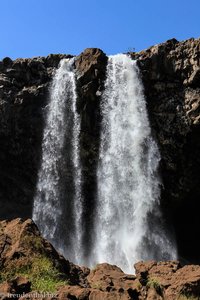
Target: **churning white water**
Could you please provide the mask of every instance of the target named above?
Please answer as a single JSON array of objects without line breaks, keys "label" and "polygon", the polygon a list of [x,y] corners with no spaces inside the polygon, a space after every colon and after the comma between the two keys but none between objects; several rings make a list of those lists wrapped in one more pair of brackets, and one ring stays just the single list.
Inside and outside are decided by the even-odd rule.
[{"label": "churning white water", "polygon": [[126,55],[119,54],[114,56],[109,57],[107,69],[107,77],[102,102],[102,114],[103,118],[102,125],[100,155],[100,160],[98,168],[98,191],[96,223],[96,239],[94,249],[94,261],[99,262],[106,262],[120,266],[126,272],[133,272],[133,264],[139,260],[152,259],[163,260],[176,258],[176,248],[173,240],[165,228],[159,208],[160,187],[161,183],[158,174],[158,168],[160,157],[158,148],[152,136],[144,97],[142,84],[139,78],[139,72],[135,61],[133,61]]},{"label": "churning white water", "polygon": [[[47,118],[44,132],[42,148],[42,158],[41,167],[38,176],[38,182],[34,201],[33,218],[44,236],[52,242],[54,246],[64,253],[67,258],[79,264],[81,256],[81,215],[82,211],[81,202],[81,168],[79,158],[79,138],[80,124],[79,117],[76,111],[76,85],[73,67],[74,59],[64,59],[60,62],[60,66],[55,75],[52,84],[50,92],[50,101],[47,107]],[[65,246],[65,240],[68,240]]]}]

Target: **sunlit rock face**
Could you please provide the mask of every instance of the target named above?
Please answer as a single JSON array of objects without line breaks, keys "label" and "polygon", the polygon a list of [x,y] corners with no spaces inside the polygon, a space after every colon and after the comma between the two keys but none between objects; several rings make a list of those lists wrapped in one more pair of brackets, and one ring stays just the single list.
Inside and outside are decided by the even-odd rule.
[{"label": "sunlit rock face", "polygon": [[[1,275],[0,290],[0,299],[13,298],[18,294],[23,295],[23,299],[36,299],[35,295],[43,295],[48,292],[48,299],[55,299],[55,294],[57,299],[76,300],[97,300],[101,299],[110,300],[151,300],[153,299],[162,300],[166,299],[171,300],[187,297],[193,299],[199,299],[200,287],[200,266],[196,265],[187,265],[183,266],[177,261],[167,261],[163,262],[149,261],[141,261],[132,266],[135,271],[135,275],[126,274],[118,266],[105,263],[98,264],[92,269],[77,266],[70,262],[60,255],[50,243],[42,237],[37,227],[31,219],[23,220],[18,218],[11,221],[5,220],[0,222],[0,257],[1,261],[0,268]],[[46,278],[51,279],[51,294],[49,290],[49,283]]]},{"label": "sunlit rock face", "polygon": [[[132,58],[137,59],[143,82],[151,126],[161,154],[160,171],[163,183],[161,202],[163,211],[168,223],[174,225],[176,234],[180,256],[190,261],[200,262],[199,254],[200,248],[196,237],[200,235],[199,206],[200,187],[199,182],[200,178],[199,174],[200,160],[199,156],[200,144],[199,136],[200,132],[200,115],[199,111],[200,99],[200,65],[199,61],[200,49],[200,40],[191,39],[183,42],[178,42],[174,39],[162,44],[154,46],[139,53],[131,53]],[[32,207],[42,152],[42,138],[49,94],[50,83],[61,59],[71,57],[71,55],[50,55],[46,57],[39,57],[31,59],[18,59],[13,61],[6,57],[0,64],[0,218],[30,217],[32,213]],[[80,115],[81,129],[80,141],[81,157],[84,178],[83,193],[90,203],[90,207],[95,206],[95,196],[97,191],[96,172],[99,153],[100,131],[101,125],[100,100],[103,92],[107,60],[106,56],[100,49],[87,49],[77,57],[75,67],[77,71],[77,89],[78,99],[77,108]],[[89,228],[92,227],[93,218],[90,214],[90,210],[87,206],[84,211]],[[90,244],[88,240],[88,252]]]}]

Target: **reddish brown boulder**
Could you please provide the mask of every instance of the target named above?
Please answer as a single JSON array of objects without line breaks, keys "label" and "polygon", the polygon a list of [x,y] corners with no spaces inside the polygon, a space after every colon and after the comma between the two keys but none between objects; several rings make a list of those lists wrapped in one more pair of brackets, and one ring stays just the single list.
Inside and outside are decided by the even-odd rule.
[{"label": "reddish brown boulder", "polygon": [[75,62],[75,64],[80,76],[89,77],[90,79],[91,80],[98,76],[99,70],[99,68],[105,67],[105,64],[107,60],[107,58],[104,52],[101,50],[97,48],[87,48],[78,56]]},{"label": "reddish brown boulder", "polygon": [[62,288],[58,291],[58,299],[61,300],[67,299],[82,300],[88,300],[89,298],[90,293],[90,289],[88,288],[82,288],[79,286],[66,286]]},{"label": "reddish brown boulder", "polygon": [[[91,271],[87,278],[88,282],[93,290],[91,293],[91,299],[100,299],[102,298],[94,298],[98,291],[104,292],[104,299],[133,299],[131,298],[138,299],[140,292],[140,285],[138,279],[133,275],[128,275],[123,272],[120,268],[114,265],[104,263],[102,264],[98,264],[95,269]],[[99,297],[103,293],[99,293],[98,296]]]},{"label": "reddish brown boulder", "polygon": [[96,288],[105,291],[117,290],[118,291],[124,290],[126,285],[126,289],[127,289],[131,286],[132,286],[135,281],[136,277],[133,275],[126,275],[119,267],[105,263],[101,264],[98,264],[95,269],[91,270],[91,271],[87,278],[89,283],[92,288]]},{"label": "reddish brown boulder", "polygon": [[56,271],[59,275],[61,279],[65,280],[71,284],[79,284],[87,287],[87,281],[85,278],[89,272],[87,268],[83,269],[66,260],[63,256],[58,253],[50,243],[41,236],[37,227],[31,219],[23,220],[19,218],[10,221],[0,221],[0,280],[12,280],[22,273],[28,273],[28,268],[32,268],[37,262],[37,266],[43,263],[48,264],[52,267],[52,271]]},{"label": "reddish brown boulder", "polygon": [[147,299],[152,299],[152,292],[149,291],[150,289],[156,291],[158,295],[164,299],[171,300],[175,300],[181,295],[186,295],[199,299],[200,293],[200,266],[196,265],[189,265],[181,267],[179,262],[175,261],[159,262],[152,261],[150,262],[140,262],[135,265],[136,272],[137,278],[139,278],[141,283],[141,278],[143,279],[145,273],[145,281],[142,281],[143,284],[148,293],[146,294],[148,295]]}]

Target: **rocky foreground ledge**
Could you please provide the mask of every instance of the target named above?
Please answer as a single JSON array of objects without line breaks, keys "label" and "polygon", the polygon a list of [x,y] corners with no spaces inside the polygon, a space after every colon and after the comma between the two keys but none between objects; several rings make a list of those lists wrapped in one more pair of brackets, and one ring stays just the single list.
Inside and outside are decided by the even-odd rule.
[{"label": "rocky foreground ledge", "polygon": [[194,265],[181,266],[178,261],[157,262],[153,261],[143,262],[139,262],[134,265],[136,275],[129,275],[124,273],[121,269],[116,266],[104,263],[98,265],[93,269],[77,266],[67,260],[57,252],[51,244],[41,236],[37,227],[31,219],[23,220],[18,218],[11,221],[0,221],[0,299],[18,298],[29,299],[34,299],[42,295],[47,299],[96,300],[116,300],[120,299],[157,300],[165,299],[169,300],[184,299],[191,299],[195,300],[200,299],[200,266]]}]

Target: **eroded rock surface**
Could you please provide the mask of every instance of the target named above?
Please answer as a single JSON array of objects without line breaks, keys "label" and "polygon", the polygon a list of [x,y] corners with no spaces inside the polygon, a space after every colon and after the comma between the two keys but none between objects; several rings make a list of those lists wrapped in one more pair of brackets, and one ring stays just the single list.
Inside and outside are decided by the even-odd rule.
[{"label": "eroded rock surface", "polygon": [[182,267],[178,261],[157,262],[153,261],[147,262],[140,262],[135,265],[136,275],[139,280],[143,286],[147,288],[147,295],[149,294],[149,290],[156,290],[157,294],[163,299],[172,300],[179,299],[179,297],[186,297],[186,299],[199,299],[200,295],[200,266],[196,265],[189,265]]},{"label": "eroded rock surface", "polygon": [[[40,273],[39,269],[42,264],[49,266],[56,269],[62,278],[72,284],[78,284],[81,286],[87,286],[86,276],[88,275],[88,269],[86,268],[82,269],[66,260],[65,260],[63,256],[58,253],[50,243],[41,236],[37,227],[31,219],[23,221],[20,217],[11,221],[1,221],[0,224],[0,281],[6,279],[11,280],[11,288],[17,279],[15,278],[24,274],[29,274],[29,269],[32,270],[37,267]],[[15,286],[19,287],[19,283]]]},{"label": "eroded rock surface", "polygon": [[[135,265],[135,271],[136,275],[125,274],[121,269],[116,266],[105,263],[99,264],[91,270],[87,268],[75,265],[64,259],[53,247],[48,241],[42,238],[35,224],[29,219],[24,221],[18,218],[11,221],[4,221],[0,222],[0,300],[11,298],[10,293],[14,299],[38,299],[39,295],[46,299],[87,300],[167,300],[190,299],[198,300],[200,296],[200,266],[196,265],[187,265],[182,267],[178,261],[156,262],[155,261],[139,262]],[[37,276],[41,282],[45,281],[47,269],[42,272],[38,266],[38,262],[35,258],[39,259],[42,265],[44,256],[50,261],[55,268],[59,271],[56,276],[61,277],[66,280],[56,287],[54,291],[49,291],[49,284],[36,289],[32,283]],[[30,264],[34,273],[34,277],[29,273],[22,273]],[[5,280],[5,276],[9,275]],[[24,295],[20,298],[23,293]]]}]

